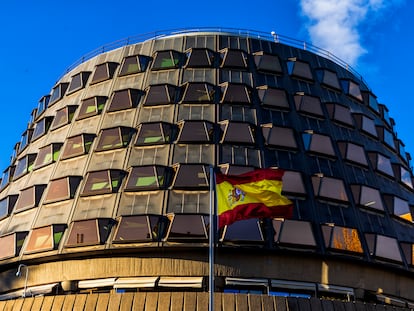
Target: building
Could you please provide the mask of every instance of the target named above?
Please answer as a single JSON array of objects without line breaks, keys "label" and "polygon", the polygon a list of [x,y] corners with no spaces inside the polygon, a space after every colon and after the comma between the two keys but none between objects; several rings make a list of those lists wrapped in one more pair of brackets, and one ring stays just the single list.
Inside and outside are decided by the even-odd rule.
[{"label": "building", "polygon": [[203,29],[139,37],[93,52],[69,69],[40,101],[20,142],[16,144],[10,164],[3,172],[0,192],[0,306],[21,310],[120,309],[163,310],[205,310],[208,304],[208,282],[209,166],[233,175],[262,167],[278,167],[285,170],[283,192],[295,203],[293,219],[252,219],[238,222],[220,231],[215,260],[215,310],[345,310],[372,310],[376,304],[383,310],[395,307],[414,308],[413,242],[414,236],[412,213],[414,202],[410,157],[393,130],[394,121],[361,77],[339,60],[314,47],[276,35],[234,30]]}]

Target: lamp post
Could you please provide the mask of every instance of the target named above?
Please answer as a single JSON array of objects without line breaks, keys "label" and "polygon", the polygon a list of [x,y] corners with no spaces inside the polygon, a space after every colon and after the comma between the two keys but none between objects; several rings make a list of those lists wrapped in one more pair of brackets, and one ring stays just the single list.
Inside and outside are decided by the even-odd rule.
[{"label": "lamp post", "polygon": [[20,277],[21,273],[21,270],[24,266],[26,269],[25,279],[24,290],[22,296],[24,299],[26,296],[26,291],[27,287],[28,275],[29,270],[27,265],[23,264],[19,264],[18,269],[15,276]]}]

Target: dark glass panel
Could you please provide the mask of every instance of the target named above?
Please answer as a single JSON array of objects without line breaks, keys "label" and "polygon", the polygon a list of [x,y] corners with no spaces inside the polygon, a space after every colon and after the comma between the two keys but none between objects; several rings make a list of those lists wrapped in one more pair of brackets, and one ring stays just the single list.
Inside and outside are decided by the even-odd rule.
[{"label": "dark glass panel", "polygon": [[77,188],[81,180],[81,177],[75,176],[66,177],[57,179],[50,181],[44,202],[48,203],[65,200],[74,198],[75,193]]},{"label": "dark glass panel", "polygon": [[203,67],[212,67],[214,64],[215,58],[214,54],[211,50],[205,49],[197,49],[191,48],[187,53],[187,60],[186,67],[190,68]]},{"label": "dark glass panel", "polygon": [[362,125],[361,130],[375,137],[377,137],[377,133],[374,121],[371,119],[365,116],[362,116]]},{"label": "dark glass panel", "polygon": [[91,245],[99,244],[100,242],[99,231],[97,227],[98,223],[96,219],[92,219],[90,220],[80,221],[72,223],[68,239],[65,246],[70,247],[76,246]]},{"label": "dark glass panel", "polygon": [[120,217],[120,218],[113,242],[118,243],[145,242],[158,241],[162,239],[165,233],[165,227],[166,221],[163,217],[154,215],[140,215],[136,216],[124,216]]},{"label": "dark glass panel", "polygon": [[53,119],[53,117],[45,117],[36,123],[35,129],[32,136],[32,141],[34,141],[42,136],[46,134],[46,133],[49,129]]},{"label": "dark glass panel", "polygon": [[180,131],[178,137],[177,142],[182,143],[186,143],[203,142],[205,143],[212,142],[214,137],[214,124],[206,121],[184,121],[179,124]]},{"label": "dark glass panel", "polygon": [[362,185],[352,185],[351,187],[355,202],[360,205],[366,208],[372,208],[380,211],[384,211],[383,201],[382,200],[381,195],[378,189],[377,189]]},{"label": "dark glass panel", "polygon": [[338,90],[341,88],[339,82],[338,78],[335,72],[330,71],[328,70],[324,70],[323,78],[321,82],[320,80],[321,83]]},{"label": "dark glass panel", "polygon": [[14,172],[13,179],[16,179],[32,171],[33,169],[35,158],[36,158],[36,154],[28,154],[22,158],[19,159]]},{"label": "dark glass panel", "polygon": [[88,172],[86,178],[81,194],[82,196],[104,194],[117,192],[121,184],[123,176],[124,176],[124,172],[119,170],[107,170],[103,171]]},{"label": "dark glass panel", "polygon": [[185,85],[185,89],[184,94],[182,99],[182,103],[210,103],[214,102],[216,90],[215,90],[214,86],[208,83],[188,83]]},{"label": "dark glass panel", "polygon": [[365,152],[363,147],[352,143],[347,143],[347,151],[345,157],[347,160],[355,162],[362,165],[367,166],[368,164]]},{"label": "dark glass panel", "polygon": [[81,72],[73,76],[68,89],[68,93],[74,92],[83,88],[84,88],[91,73],[92,72]]},{"label": "dark glass panel", "polygon": [[322,198],[331,199],[346,202],[348,202],[348,197],[345,190],[345,186],[343,180],[324,176],[322,177],[316,176],[312,176],[312,182],[315,196]]},{"label": "dark glass panel", "polygon": [[345,125],[352,126],[353,126],[353,121],[350,109],[349,108],[336,103],[326,103],[325,105],[327,108],[329,115],[329,116],[332,120]]},{"label": "dark glass panel", "polygon": [[301,172],[293,171],[285,171],[284,175],[283,176],[283,182],[282,191],[284,194],[301,195],[306,195],[306,192]]},{"label": "dark glass panel", "polygon": [[380,154],[377,154],[377,161],[375,164],[376,169],[383,173],[392,177],[394,176],[390,159]]},{"label": "dark glass panel", "polygon": [[207,224],[208,226],[208,216],[188,214],[175,214],[173,215],[169,215],[171,222],[167,238],[168,241],[175,240],[200,240],[208,240]]},{"label": "dark glass panel", "polygon": [[15,166],[10,166],[5,170],[4,169],[3,174],[1,180],[0,189],[3,189],[12,179],[13,174],[14,176]]},{"label": "dark glass panel", "polygon": [[302,135],[305,147],[306,150],[315,153],[323,154],[329,156],[336,157],[335,151],[334,151],[331,139],[329,136],[311,133],[303,133]]},{"label": "dark glass panel", "polygon": [[258,219],[250,219],[246,220],[241,220],[236,222],[229,226],[226,226],[222,239],[224,242],[229,241],[251,241],[260,242],[264,240],[263,234],[259,223]]},{"label": "dark glass panel", "polygon": [[118,128],[102,129],[97,145],[96,151],[102,151],[123,148],[127,146],[134,132],[134,129],[126,127],[116,127]]},{"label": "dark glass panel", "polygon": [[50,105],[52,105],[58,101],[63,98],[68,87],[69,83],[60,83],[52,89],[52,93],[50,97],[49,104]]},{"label": "dark glass panel", "polygon": [[295,244],[309,246],[316,246],[315,238],[312,230],[311,223],[302,221],[292,220],[284,220],[272,219],[274,231],[278,230],[279,225],[276,223],[280,222],[283,225],[279,228],[280,232],[277,236],[276,242],[284,244]]},{"label": "dark glass panel", "polygon": [[235,165],[260,167],[260,163],[261,155],[259,150],[255,148],[251,148],[243,146],[237,145],[220,145],[219,154],[219,163],[223,164],[225,163]]},{"label": "dark glass panel", "polygon": [[11,214],[18,197],[18,195],[10,195],[0,200],[0,219],[2,219],[6,217]]},{"label": "dark glass panel", "polygon": [[150,60],[150,58],[146,56],[142,55],[132,55],[134,56],[129,56],[124,58],[120,72],[119,76],[123,76],[136,73],[143,72],[145,71],[147,67]]},{"label": "dark glass panel", "polygon": [[255,53],[254,54],[254,60],[256,65],[256,69],[259,71],[269,72],[276,73],[282,73],[282,70],[279,58],[278,56],[274,55],[267,54],[263,52],[257,52]]},{"label": "dark glass panel", "polygon": [[413,220],[412,216],[408,202],[397,197],[394,197],[393,212],[393,214],[401,218],[409,221],[412,222]]},{"label": "dark glass panel", "polygon": [[82,134],[80,135],[68,138],[65,145],[64,149],[62,153],[62,159],[66,159],[82,155],[87,154],[89,151],[94,138],[94,135],[90,134]]},{"label": "dark glass panel", "polygon": [[402,260],[398,244],[398,242],[395,238],[381,235],[377,235],[376,238],[376,243],[375,256],[400,262],[402,262]]},{"label": "dark glass panel", "polygon": [[175,177],[173,183],[173,189],[190,189],[194,188],[198,189],[203,188],[208,188],[209,183],[208,176],[208,166],[201,164],[181,164],[174,167],[175,171]]},{"label": "dark glass panel", "polygon": [[16,243],[16,234],[20,234],[18,233],[10,233],[12,234],[5,235],[0,237],[0,259],[4,259],[9,258],[16,256],[19,252],[21,247],[17,250]]},{"label": "dark glass panel", "polygon": [[226,49],[225,50],[221,52],[222,61],[221,66],[221,67],[230,68],[240,68],[244,69],[247,68],[247,56],[245,52],[240,50],[236,50]]},{"label": "dark glass panel", "polygon": [[160,85],[151,85],[147,90],[146,98],[145,99],[144,106],[148,106],[165,105],[173,104],[176,102],[177,92],[177,87],[169,84],[162,84]]},{"label": "dark glass panel", "polygon": [[36,119],[45,111],[48,106],[50,98],[50,95],[45,95],[47,96],[44,96],[39,100],[38,105],[36,111]]},{"label": "dark glass panel", "polygon": [[384,136],[383,139],[386,145],[387,145],[391,148],[395,150],[395,148],[394,137],[392,133],[386,129],[383,129],[384,132],[383,133]]},{"label": "dark glass panel", "polygon": [[313,78],[311,70],[309,64],[301,61],[295,60],[290,60],[287,62],[289,75],[293,77],[302,78],[308,80],[313,80]]},{"label": "dark glass panel", "polygon": [[15,207],[15,212],[21,211],[26,209],[31,208],[38,206],[39,201],[46,186],[44,185],[36,185],[31,187],[21,190],[20,194],[17,200]]},{"label": "dark glass panel", "polygon": [[46,146],[39,149],[39,152],[34,163],[34,169],[38,169],[39,168],[55,162],[56,162],[59,157],[60,152],[62,145],[63,144],[51,144]]},{"label": "dark glass panel", "polygon": [[269,124],[265,124],[267,125],[262,125],[262,130],[265,142],[266,145],[279,147],[283,147],[297,149],[297,145],[293,130],[292,128],[279,127]]},{"label": "dark glass panel", "polygon": [[401,182],[410,188],[413,189],[412,178],[411,173],[410,171],[405,169],[405,168],[401,166],[400,168],[401,176]]},{"label": "dark glass panel", "polygon": [[326,228],[330,228],[330,235],[329,240],[325,238],[325,246],[332,249],[358,253],[363,253],[362,245],[359,236],[357,229],[338,226],[327,225],[323,225],[322,229]]},{"label": "dark glass panel", "polygon": [[83,100],[82,101],[79,112],[77,117],[77,121],[78,120],[86,118],[100,114],[104,107],[107,99],[107,97],[101,96],[95,96],[97,97],[93,97]]},{"label": "dark glass panel", "polygon": [[225,83],[222,87],[222,93],[223,93],[221,101],[223,103],[228,103],[251,104],[251,91],[246,85],[242,84]]},{"label": "dark glass panel", "polygon": [[222,135],[221,143],[240,143],[255,144],[255,131],[252,125],[248,123],[235,122],[231,122],[223,121],[221,124],[221,128],[223,132],[223,137]]},{"label": "dark glass panel", "polygon": [[19,153],[25,149],[28,145],[31,140],[32,135],[33,131],[32,129],[28,129],[22,134],[19,146]]},{"label": "dark glass panel", "polygon": [[141,97],[142,93],[140,90],[134,89],[125,89],[123,90],[115,91],[111,101],[109,105],[108,112],[112,112],[127,109],[133,108],[137,107]]},{"label": "dark glass panel", "polygon": [[139,167],[133,167],[130,172],[128,178],[125,188],[126,191],[144,191],[151,190],[164,189],[168,187],[170,179],[171,172],[170,168],[162,166],[143,166]]},{"label": "dark glass panel", "polygon": [[288,109],[290,108],[287,97],[286,91],[282,89],[280,89],[270,88],[266,86],[264,87],[259,87],[258,90],[258,95],[260,99],[261,103],[264,107],[275,108],[284,108]]},{"label": "dark glass panel", "polygon": [[302,94],[295,94],[294,97],[295,104],[297,111],[305,113],[309,113],[314,115],[323,117],[324,115],[322,110],[320,98]]},{"label": "dark glass panel", "polygon": [[58,110],[57,111],[52,123],[50,127],[51,131],[59,128],[70,123],[72,120],[75,112],[78,106],[72,105],[70,105]]},{"label": "dark glass panel", "polygon": [[361,92],[359,85],[354,82],[350,80],[341,80],[340,83],[341,81],[342,88],[345,94],[349,95],[358,100],[361,101],[363,100]]},{"label": "dark glass panel", "polygon": [[156,123],[144,123],[139,125],[137,137],[135,144],[136,146],[145,145],[150,145],[163,144],[168,143],[174,139],[173,135],[174,133],[172,124],[162,122]]},{"label": "dark glass panel", "polygon": [[92,78],[91,84],[92,84],[104,81],[112,78],[118,65],[118,63],[111,62],[107,62],[107,63],[100,64],[96,66],[94,74]]},{"label": "dark glass panel", "polygon": [[166,51],[157,51],[152,65],[152,70],[158,70],[173,69],[178,68],[181,64],[183,58],[182,54],[176,51],[170,50]]}]

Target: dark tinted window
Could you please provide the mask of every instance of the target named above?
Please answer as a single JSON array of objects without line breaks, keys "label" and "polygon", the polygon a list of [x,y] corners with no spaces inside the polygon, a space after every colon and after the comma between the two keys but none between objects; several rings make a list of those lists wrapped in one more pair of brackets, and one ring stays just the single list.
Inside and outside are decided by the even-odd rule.
[{"label": "dark tinted window", "polygon": [[137,107],[139,102],[142,95],[142,91],[135,89],[127,89],[123,90],[115,91],[111,101],[109,105],[108,111],[110,112],[133,108]]},{"label": "dark tinted window", "polygon": [[104,81],[112,78],[118,65],[118,63],[111,62],[107,62],[96,66],[94,74],[92,78],[91,84],[92,84]]}]

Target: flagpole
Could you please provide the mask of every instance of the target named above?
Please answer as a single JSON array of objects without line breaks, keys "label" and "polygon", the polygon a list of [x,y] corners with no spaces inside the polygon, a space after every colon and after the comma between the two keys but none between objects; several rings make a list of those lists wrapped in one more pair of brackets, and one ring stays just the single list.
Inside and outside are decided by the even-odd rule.
[{"label": "flagpole", "polygon": [[210,193],[209,200],[209,311],[214,311],[214,256],[215,234],[215,216],[214,191],[214,182],[215,184],[214,175],[214,167],[210,164],[210,188],[209,195]]}]

